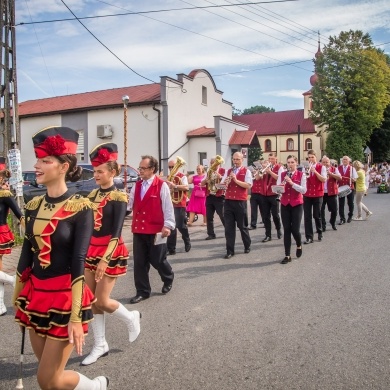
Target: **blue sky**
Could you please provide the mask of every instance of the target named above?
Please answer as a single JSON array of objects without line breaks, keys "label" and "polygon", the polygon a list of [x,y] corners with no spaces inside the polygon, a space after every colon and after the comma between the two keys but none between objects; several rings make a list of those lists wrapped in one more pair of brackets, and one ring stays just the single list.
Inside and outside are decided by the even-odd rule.
[{"label": "blue sky", "polygon": [[[375,44],[390,55],[390,8],[387,0],[303,0],[189,10],[179,10],[132,15],[87,19],[81,21],[92,33],[123,61],[122,63],[96,40],[77,20],[27,24],[74,17],[65,5],[78,17],[111,15],[121,13],[245,3],[250,2],[243,0],[148,0],[144,1],[126,0],[63,0],[16,0],[16,35],[19,102],[23,101],[148,83],[159,80],[159,76],[175,77],[179,73],[188,74],[192,69],[205,68],[213,76],[218,89],[224,92],[223,98],[232,102],[236,108],[241,109],[256,105],[273,106],[277,111],[304,108],[302,93],[310,89],[309,79],[313,70],[312,60],[317,49],[317,30],[321,35],[321,43],[326,44],[330,35],[337,35],[342,31],[359,29],[370,34]],[[126,67],[124,63],[147,79],[141,78]]]}]

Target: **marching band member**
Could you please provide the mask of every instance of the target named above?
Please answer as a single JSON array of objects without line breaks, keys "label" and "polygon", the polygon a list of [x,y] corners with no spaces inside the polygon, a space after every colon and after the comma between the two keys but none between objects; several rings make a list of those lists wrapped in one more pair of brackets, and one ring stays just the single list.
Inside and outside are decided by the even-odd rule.
[{"label": "marching band member", "polygon": [[243,166],[243,154],[237,151],[233,156],[233,168],[228,170],[223,179],[222,183],[228,185],[225,194],[224,216],[225,222],[225,228],[226,248],[227,252],[224,258],[229,260],[235,253],[236,224],[240,231],[245,253],[249,253],[250,251],[251,239],[248,231],[247,222],[247,203],[248,189],[251,188],[253,180],[251,172],[247,168]]},{"label": "marching band member", "polygon": [[37,184],[45,184],[47,191],[45,195],[34,197],[26,206],[26,231],[17,271],[17,278],[13,300],[16,306],[16,321],[22,326],[29,329],[30,341],[38,362],[37,380],[41,389],[51,389],[102,390],[107,388],[109,380],[102,375],[92,380],[73,370],[65,370],[66,364],[75,346],[77,354],[81,355],[88,324],[93,318],[91,307],[95,299],[84,279],[84,263],[93,229],[93,207],[90,200],[79,195],[72,195],[66,185],[66,180],[77,181],[81,176],[82,169],[77,166],[76,151],[79,134],[70,128],[62,127],[50,127],[40,131],[33,136],[34,149],[37,159],[35,166]]},{"label": "marching band member", "polygon": [[285,188],[280,200],[281,206],[281,216],[284,232],[284,239],[285,257],[281,262],[281,264],[285,264],[291,261],[291,235],[293,236],[297,246],[296,251],[296,255],[298,258],[302,256],[302,244],[300,228],[303,212],[303,196],[306,192],[306,173],[297,170],[298,161],[295,156],[289,155],[287,158],[287,171],[280,171],[277,182],[278,186],[284,184]]},{"label": "marching band member", "polygon": [[263,199],[265,195],[266,191],[266,180],[268,176],[265,176],[263,171],[269,163],[262,159],[261,164],[262,168],[256,170],[255,176],[253,178],[253,184],[251,188],[250,207],[251,205],[251,220],[249,230],[253,230],[257,228],[258,211],[259,209],[262,222],[264,222],[263,211]]},{"label": "marching band member", "polygon": [[225,222],[223,214],[224,202],[225,197],[224,190],[216,188],[215,184],[219,184],[226,170],[219,165],[214,166],[216,163],[216,156],[210,160],[210,165],[209,170],[204,180],[202,180],[201,185],[204,186],[206,185],[206,214],[207,232],[207,236],[205,240],[211,240],[216,238],[214,227],[214,216],[216,212],[218,215],[224,227],[225,226]]},{"label": "marching band member", "polygon": [[338,182],[342,179],[337,167],[336,169],[331,163],[330,160],[326,155],[322,159],[322,164],[326,167],[327,175],[327,179],[324,185],[324,191],[323,202],[321,208],[322,231],[324,232],[326,230],[325,207],[328,206],[328,210],[330,213],[330,223],[333,230],[338,230],[335,224],[336,222],[338,207],[337,198],[338,200]]},{"label": "marching band member", "polygon": [[[186,211],[187,201],[187,192],[189,189],[187,176],[180,172],[175,172],[171,181],[167,181],[168,186],[171,191],[171,194],[174,210],[176,226],[168,237],[167,243],[168,255],[176,255],[177,231],[178,229],[181,234],[185,247],[185,252],[189,252],[191,248],[190,238],[187,223],[187,215]],[[170,160],[168,163],[169,170],[171,170],[177,165],[177,160]]]},{"label": "marching band member", "polygon": [[138,167],[142,181],[138,181],[131,191],[130,196],[129,205],[133,212],[132,230],[133,236],[134,280],[137,293],[134,297],[130,299],[130,303],[135,304],[150,297],[151,289],[149,278],[149,270],[151,265],[157,270],[163,282],[162,293],[167,294],[171,289],[174,278],[174,274],[170,265],[167,260],[167,245],[162,241],[174,231],[175,227],[175,219],[174,208],[172,204],[170,191],[168,185],[155,174],[158,172],[158,162],[153,156],[142,156],[139,168]]},{"label": "marching band member", "polygon": [[358,177],[356,181],[356,204],[358,212],[356,217],[352,218],[355,221],[363,221],[362,214],[362,209],[366,214],[366,219],[368,219],[373,213],[363,204],[362,200],[364,195],[366,191],[365,180],[365,173],[363,169],[363,164],[359,161],[355,160],[353,163],[353,167],[356,169]]},{"label": "marching band member", "polygon": [[279,206],[278,195],[273,193],[271,187],[276,184],[277,179],[279,174],[284,171],[283,165],[277,163],[277,158],[275,153],[269,153],[269,160],[270,166],[265,170],[266,178],[265,177],[266,184],[264,197],[262,199],[263,220],[265,229],[265,237],[261,242],[267,242],[272,240],[271,233],[271,214],[277,233],[277,238],[282,239],[281,224],[279,213]]},{"label": "marching band member", "polygon": [[[339,197],[339,214],[340,220],[339,225],[342,225],[346,222],[351,223],[354,211],[354,202],[355,190],[354,183],[358,177],[355,168],[350,165],[351,159],[347,156],[343,156],[342,160],[342,164],[338,168],[338,169],[342,177],[341,181],[339,182],[339,186],[349,185],[352,191],[345,197]],[[346,221],[344,207],[345,209],[345,198],[347,198],[348,210],[348,217]]]},{"label": "marching band member", "polygon": [[94,346],[89,355],[82,361],[81,365],[89,365],[96,362],[99,358],[108,354],[109,348],[105,338],[105,312],[109,313],[119,320],[124,322],[128,330],[130,343],[135,341],[140,332],[140,313],[136,311],[128,311],[121,303],[109,297],[118,277],[126,274],[129,254],[121,236],[123,224],[126,213],[128,199],[126,193],[116,190],[113,177],[119,175],[120,168],[117,162],[118,150],[117,145],[113,143],[103,143],[94,148],[90,153],[91,164],[94,168],[94,178],[99,187],[91,192],[88,197],[95,206],[94,210],[95,224],[85,263],[85,278],[87,284],[97,299],[92,308],[94,315],[94,320],[91,324],[94,338]]},{"label": "marching band member", "polygon": [[11,276],[2,271],[2,261],[3,255],[11,253],[11,249],[14,245],[14,236],[7,222],[7,218],[10,209],[20,222],[24,225],[24,218],[12,194],[4,183],[10,176],[10,172],[6,167],[6,162],[4,157],[0,157],[0,316],[6,315],[7,309],[4,303],[4,285],[9,284],[14,287],[15,283],[15,276]]},{"label": "marching band member", "polygon": [[317,162],[316,153],[314,150],[308,150],[308,159],[310,166],[306,183],[307,187],[307,190],[303,198],[304,200],[304,221],[306,241],[303,243],[308,244],[313,243],[313,231],[312,218],[314,218],[319,241],[323,240],[322,239],[321,208],[324,191],[324,184],[327,178],[326,167]]}]

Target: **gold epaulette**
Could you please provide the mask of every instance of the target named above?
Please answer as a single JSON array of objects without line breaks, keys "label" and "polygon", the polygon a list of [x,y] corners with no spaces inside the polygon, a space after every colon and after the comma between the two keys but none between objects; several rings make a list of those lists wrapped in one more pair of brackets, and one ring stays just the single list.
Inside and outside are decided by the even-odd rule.
[{"label": "gold epaulette", "polygon": [[99,188],[92,190],[88,196],[87,197],[91,199],[95,199],[97,194],[99,190]]},{"label": "gold epaulette", "polygon": [[42,201],[45,195],[40,195],[42,196],[37,196],[32,199],[25,205],[25,209],[28,210],[35,210],[38,208]]},{"label": "gold epaulette", "polygon": [[8,190],[0,190],[0,197],[10,197],[14,195]]},{"label": "gold epaulette", "polygon": [[88,209],[94,209],[93,204],[90,200],[89,198],[86,198],[79,194],[75,194],[65,203],[64,208],[65,211],[76,212],[83,211],[81,210]]},{"label": "gold epaulette", "polygon": [[113,190],[115,191],[111,191],[109,196],[110,200],[117,201],[119,201],[127,203],[128,201],[128,197],[126,193],[118,190]]}]

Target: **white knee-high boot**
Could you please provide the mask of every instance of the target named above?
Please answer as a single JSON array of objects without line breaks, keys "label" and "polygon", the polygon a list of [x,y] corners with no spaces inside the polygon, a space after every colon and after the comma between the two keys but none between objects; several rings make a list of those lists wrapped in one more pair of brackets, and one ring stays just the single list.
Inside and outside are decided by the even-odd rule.
[{"label": "white knee-high boot", "polygon": [[123,321],[127,326],[129,334],[129,341],[131,342],[135,341],[140,333],[140,321],[141,315],[139,311],[130,311],[125,308],[120,302],[118,309],[113,312],[112,315]]},{"label": "white knee-high boot", "polygon": [[17,275],[11,276],[2,271],[0,271],[0,283],[9,284],[13,286],[14,288],[15,284],[16,276]]},{"label": "white knee-high boot", "polygon": [[0,282],[0,316],[5,315],[7,311],[7,309],[4,303],[4,284]]},{"label": "white knee-high boot", "polygon": [[99,376],[93,379],[92,380],[83,375],[79,373],[76,374],[78,374],[80,378],[78,383],[74,390],[106,390],[108,387],[109,382],[108,378],[107,378],[103,376]]},{"label": "white knee-high boot", "polygon": [[94,320],[90,323],[93,333],[94,341],[94,345],[92,350],[88,356],[82,361],[81,365],[85,366],[94,363],[101,357],[108,355],[109,347],[106,341],[105,336],[105,313],[101,314],[94,314]]}]

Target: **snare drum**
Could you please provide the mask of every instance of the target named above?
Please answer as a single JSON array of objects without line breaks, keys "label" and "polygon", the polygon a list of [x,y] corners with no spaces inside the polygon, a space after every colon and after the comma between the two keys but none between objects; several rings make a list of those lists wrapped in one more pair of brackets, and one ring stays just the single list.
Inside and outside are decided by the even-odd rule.
[{"label": "snare drum", "polygon": [[341,198],[349,195],[352,191],[352,190],[349,185],[342,185],[344,186],[340,186],[338,190],[339,191],[338,196],[339,197]]}]

